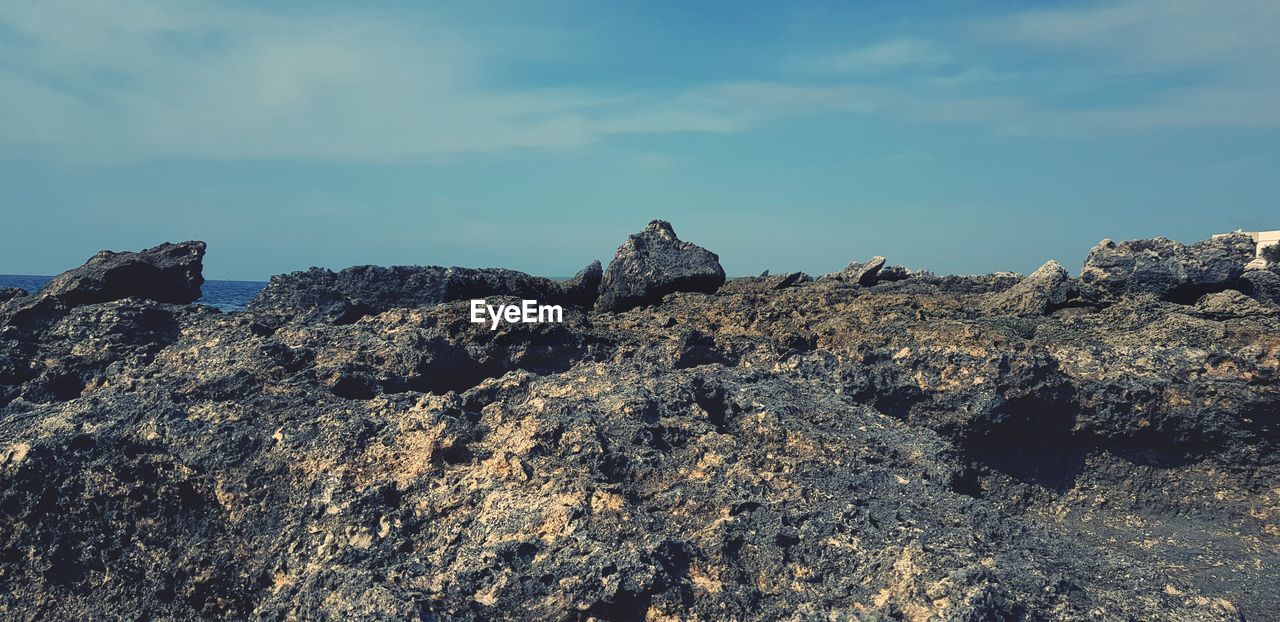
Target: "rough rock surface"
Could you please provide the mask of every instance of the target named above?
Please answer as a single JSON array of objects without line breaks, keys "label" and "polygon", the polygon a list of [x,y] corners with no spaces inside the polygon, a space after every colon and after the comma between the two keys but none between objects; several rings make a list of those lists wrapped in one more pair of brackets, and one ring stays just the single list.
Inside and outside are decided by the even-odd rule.
[{"label": "rough rock surface", "polygon": [[1243,274],[1245,267],[1255,256],[1255,244],[1248,235],[1234,234],[1187,245],[1163,238],[1115,242],[1105,239],[1090,251],[1080,275],[1086,294],[1097,300],[1110,300],[1118,297],[1149,293],[1166,300],[1191,303],[1204,294],[1224,290]]},{"label": "rough rock surface", "polygon": [[875,256],[865,262],[853,261],[840,271],[826,275],[823,278],[865,285],[872,285],[876,283],[881,270],[885,265],[885,258],[881,256]]},{"label": "rough rock surface", "polygon": [[1007,291],[994,295],[990,303],[993,309],[1020,315],[1043,315],[1063,306],[1076,295],[1077,287],[1066,270],[1056,260],[1050,260]]},{"label": "rough rock surface", "polygon": [[316,319],[340,324],[351,323],[366,315],[400,307],[408,307],[495,296],[507,296],[537,300],[541,303],[591,307],[600,279],[600,262],[594,262],[565,283],[512,270],[492,268],[483,269],[431,266],[355,266],[337,272],[315,267],[305,271],[275,276],[248,306],[257,313],[290,317],[305,321]]},{"label": "rough rock surface", "polygon": [[228,313],[135,299],[80,305],[47,327],[0,330],[0,620],[205,619],[637,620],[641,619],[1056,620],[1268,620],[1280,609],[1280,325],[1276,312],[1221,313],[1244,303],[1231,293],[1206,296],[1202,305],[1175,304],[1147,294],[1025,318],[984,304],[1021,281],[1014,276],[920,277],[868,287],[833,281],[667,295],[654,305],[619,314],[567,309],[563,324],[509,324],[496,331],[468,322],[466,301],[392,306],[339,326],[317,317],[274,325],[269,312]]},{"label": "rough rock surface", "polygon": [[132,297],[177,304],[191,303],[200,298],[202,283],[202,260],[206,249],[205,242],[190,241],[179,243],[167,243],[138,252],[123,252],[101,251],[80,267],[55,276],[38,294],[39,298],[54,299],[71,306],[112,301]]},{"label": "rough rock surface", "polygon": [[634,234],[619,248],[604,274],[600,287],[600,294],[595,306],[596,311],[622,311],[659,302],[665,295],[677,292],[713,292],[725,283],[725,274],[715,253],[678,238],[669,222],[661,220],[652,220],[641,233]]},{"label": "rough rock surface", "polygon": [[766,291],[782,289],[802,283],[811,282],[812,278],[802,272],[792,272],[770,276],[767,272],[757,277],[738,278],[728,282],[717,291],[721,293],[740,293],[752,291]]},{"label": "rough rock surface", "polygon": [[1244,293],[1265,304],[1280,305],[1280,275],[1268,270],[1252,270],[1244,273],[1237,283],[1237,287]]}]

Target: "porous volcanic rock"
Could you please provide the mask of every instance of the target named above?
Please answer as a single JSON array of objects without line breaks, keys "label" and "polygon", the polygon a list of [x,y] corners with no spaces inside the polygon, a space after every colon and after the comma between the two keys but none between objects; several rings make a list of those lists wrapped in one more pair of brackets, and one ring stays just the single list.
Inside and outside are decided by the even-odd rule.
[{"label": "porous volcanic rock", "polygon": [[762,276],[739,278],[725,283],[718,291],[722,293],[738,293],[752,291],[767,291],[781,289],[812,281],[811,277],[802,272],[792,272],[775,275],[769,275],[767,270]]},{"label": "porous volcanic rock", "polygon": [[875,256],[865,262],[853,261],[840,271],[826,276],[831,279],[866,285],[875,284],[878,276],[886,261],[883,256]]},{"label": "porous volcanic rock", "polygon": [[352,323],[365,315],[397,308],[408,308],[490,296],[507,296],[536,300],[544,304],[589,306],[594,301],[593,288],[599,281],[599,266],[597,261],[564,284],[512,270],[493,268],[481,269],[432,266],[355,266],[336,272],[316,267],[300,272],[274,276],[269,283],[247,306],[255,312],[293,318],[303,321],[315,319],[340,324]]},{"label": "porous volcanic rock", "polygon": [[1067,271],[1055,260],[1050,260],[1007,291],[994,295],[990,303],[993,310],[1011,313],[1018,315],[1042,315],[1062,306],[1076,294],[1076,287]]},{"label": "porous volcanic rock", "polygon": [[466,300],[393,307],[341,324],[302,315],[281,323],[271,310],[231,313],[133,298],[81,305],[33,330],[0,327],[0,620],[210,619],[626,620],[630,619],[1045,620],[1266,621],[1280,604],[1280,313],[1226,289],[1187,306],[1146,293],[1026,317],[991,308],[990,301],[1026,281],[1011,275],[919,277],[862,288],[835,280],[666,294],[658,303],[617,314],[567,307],[563,323],[488,326],[470,323]]},{"label": "porous volcanic rock", "polygon": [[1244,273],[1236,283],[1236,287],[1241,291],[1262,303],[1273,305],[1280,305],[1280,275],[1268,270],[1251,270]]},{"label": "porous volcanic rock", "polygon": [[619,248],[604,274],[595,308],[598,312],[617,312],[658,302],[666,295],[677,292],[715,292],[725,281],[725,274],[715,253],[678,238],[669,222],[661,220],[652,220],[643,232],[633,234]]},{"label": "porous volcanic rock", "polygon": [[80,267],[60,274],[43,287],[37,296],[43,299],[53,299],[70,306],[106,302],[132,297],[167,303],[186,304],[200,299],[203,281],[202,261],[207,246],[202,241],[188,241],[179,243],[166,243],[138,252],[115,252],[104,250],[95,255]]},{"label": "porous volcanic rock", "polygon": [[1143,239],[1117,243],[1110,240],[1103,240],[1091,250],[1084,264],[1080,277],[1086,294],[1097,300],[1113,300],[1119,297],[1148,293],[1164,299],[1191,304],[1204,294],[1226,289],[1244,273],[1245,267],[1255,257],[1255,244],[1249,236],[1242,234],[1231,234],[1187,245],[1164,238]]}]

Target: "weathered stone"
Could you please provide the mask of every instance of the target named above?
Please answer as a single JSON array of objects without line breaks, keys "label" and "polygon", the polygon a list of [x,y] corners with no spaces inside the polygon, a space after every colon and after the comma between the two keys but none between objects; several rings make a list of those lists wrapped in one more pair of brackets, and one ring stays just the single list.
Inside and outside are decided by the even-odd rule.
[{"label": "weathered stone", "polygon": [[717,291],[721,293],[742,293],[756,291],[765,291],[778,290],[794,286],[802,283],[811,282],[812,278],[802,272],[791,272],[783,274],[773,275],[766,274],[756,277],[748,277],[735,279],[727,282]]},{"label": "weathered stone", "polygon": [[355,266],[336,272],[314,267],[307,271],[274,276],[269,283],[247,306],[252,311],[292,317],[302,321],[316,320],[339,324],[350,323],[370,313],[378,313],[395,308],[409,308],[491,296],[511,296],[547,304],[589,306],[593,300],[592,284],[598,282],[599,266],[597,261],[565,283],[506,269],[482,269],[430,266]]},{"label": "weathered stone", "polygon": [[24,297],[28,295],[28,292],[24,289],[12,287],[0,288],[0,303]]},{"label": "weathered stone", "polygon": [[1137,240],[1116,243],[1110,240],[1103,240],[1091,250],[1081,272],[1082,288],[1089,297],[1098,300],[1109,300],[1142,293],[1151,293],[1163,299],[1191,304],[1203,294],[1225,289],[1243,274],[1245,266],[1255,257],[1255,244],[1249,236],[1237,233],[1187,245],[1164,238]]},{"label": "weathered stone", "polygon": [[201,296],[202,274],[202,261],[206,247],[204,242],[190,241],[179,243],[167,243],[139,252],[123,252],[101,251],[80,267],[60,274],[46,284],[36,296],[43,299],[53,299],[70,306],[105,302],[132,297],[168,303],[183,304],[194,302]]},{"label": "weathered stone", "polygon": [[1225,290],[1225,291],[1208,294],[1201,297],[1196,303],[1197,310],[1210,317],[1225,319],[1250,315],[1267,312],[1266,308],[1256,300],[1239,291],[1233,290]]},{"label": "weathered stone", "polygon": [[1272,305],[1280,305],[1280,275],[1268,270],[1251,270],[1244,273],[1237,282],[1236,287],[1245,294],[1262,303]]},{"label": "weathered stone", "polygon": [[659,302],[665,295],[676,292],[715,292],[725,281],[725,274],[715,253],[678,238],[669,222],[655,219],[649,223],[644,231],[632,235],[618,250],[604,274],[595,309],[602,312],[616,312]]},{"label": "weathered stone", "polygon": [[885,264],[885,258],[881,256],[876,256],[865,262],[852,262],[841,271],[827,275],[824,278],[864,285],[872,285],[876,283],[878,275]]},{"label": "weathered stone", "polygon": [[1050,260],[1007,291],[994,295],[989,303],[992,310],[1020,315],[1042,315],[1061,307],[1076,294],[1076,287],[1069,274],[1056,260]]},{"label": "weathered stone", "polygon": [[599,290],[603,275],[602,265],[599,261],[595,260],[576,274],[574,277],[562,284],[565,303],[585,308],[591,308],[599,294]]}]

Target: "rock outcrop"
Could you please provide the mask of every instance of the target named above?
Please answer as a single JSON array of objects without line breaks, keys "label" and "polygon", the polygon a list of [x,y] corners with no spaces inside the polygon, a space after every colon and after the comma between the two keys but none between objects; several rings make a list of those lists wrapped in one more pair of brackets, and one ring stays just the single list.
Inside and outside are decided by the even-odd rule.
[{"label": "rock outcrop", "polygon": [[1004,312],[1020,315],[1043,315],[1063,306],[1076,295],[1076,286],[1067,271],[1056,260],[1050,260],[1007,291],[994,295],[990,303],[992,309],[998,312]]},{"label": "rock outcrop", "polygon": [[60,274],[53,279],[37,294],[38,298],[55,300],[70,306],[114,301],[131,297],[176,304],[186,304],[199,300],[203,283],[202,262],[206,247],[204,242],[189,241],[180,243],[166,243],[138,252],[123,252],[101,251],[80,267]]},{"label": "rock outcrop", "polygon": [[1248,235],[1236,234],[1211,239],[1188,245],[1162,238],[1116,242],[1105,239],[1091,250],[1084,264],[1080,277],[1085,294],[1094,299],[1104,301],[1145,293],[1152,294],[1162,299],[1191,304],[1204,294],[1226,289],[1245,272],[1245,266],[1255,257],[1255,244]]},{"label": "rock outcrop", "polygon": [[880,272],[885,265],[885,258],[881,256],[875,256],[865,262],[853,261],[840,271],[826,275],[823,279],[828,279],[871,286],[876,283]]},{"label": "rock outcrop", "polygon": [[678,238],[669,222],[661,220],[652,220],[642,232],[631,235],[627,241],[619,247],[603,276],[595,309],[600,312],[617,312],[659,302],[665,295],[677,292],[714,293],[725,281],[725,273],[716,254],[703,248]]},{"label": "rock outcrop", "polygon": [[[284,308],[316,309],[314,292],[385,311],[346,324],[303,312],[282,323],[273,304],[235,313],[133,298],[74,306],[44,325],[0,328],[0,613],[4,620],[168,619],[664,620],[1266,620],[1280,608],[1280,312],[1229,289],[1202,295],[1194,305],[1165,301],[1140,288],[1096,305],[1059,305],[1063,273],[1051,263],[1031,277],[922,275],[867,287],[783,275],[733,281],[713,295],[675,294],[620,314],[569,306],[562,323],[512,324],[497,331],[469,322],[466,296],[446,302],[393,288],[394,269],[304,273],[276,287]],[[561,293],[586,291],[597,270],[590,266]],[[462,283],[507,282],[495,272]],[[1245,275],[1234,286],[1268,277]]]},{"label": "rock outcrop", "polygon": [[1244,273],[1236,283],[1238,289],[1261,303],[1272,305],[1280,305],[1280,275],[1268,270],[1252,270]]},{"label": "rock outcrop", "polygon": [[249,305],[249,309],[258,313],[289,317],[305,322],[315,319],[338,324],[351,323],[366,315],[396,308],[409,308],[491,296],[506,296],[537,300],[541,303],[589,307],[594,301],[600,278],[600,265],[595,262],[564,283],[511,270],[494,268],[482,269],[430,266],[355,266],[336,272],[321,268],[275,276]]},{"label": "rock outcrop", "polygon": [[718,291],[724,293],[762,292],[782,289],[813,281],[811,277],[802,272],[792,272],[770,276],[767,271],[763,275],[756,277],[745,277],[726,282]]}]

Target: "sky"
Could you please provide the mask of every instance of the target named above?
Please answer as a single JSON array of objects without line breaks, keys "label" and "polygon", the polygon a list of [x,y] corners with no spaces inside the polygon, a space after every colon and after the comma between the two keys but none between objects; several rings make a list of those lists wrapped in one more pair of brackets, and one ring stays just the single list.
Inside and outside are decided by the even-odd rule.
[{"label": "sky", "polygon": [[75,266],[100,249],[135,250],[167,241],[206,240],[205,277],[254,280],[311,266],[422,264],[512,268],[548,276],[569,276],[595,258],[607,262],[619,244],[655,217],[670,220],[679,236],[717,252],[729,275],[803,270],[817,275],[878,254],[893,264],[943,273],[1028,272],[1052,258],[1075,270],[1098,240],[1164,236],[1190,243],[1216,232],[1280,228],[1280,3],[1273,0],[1122,0],[1111,2],[684,2],[518,2],[113,0],[0,1],[0,274],[53,274]]}]

